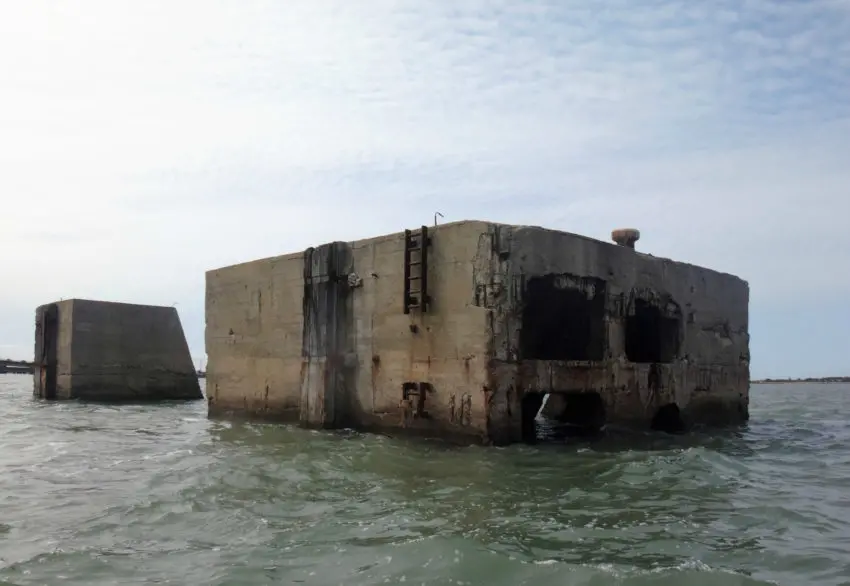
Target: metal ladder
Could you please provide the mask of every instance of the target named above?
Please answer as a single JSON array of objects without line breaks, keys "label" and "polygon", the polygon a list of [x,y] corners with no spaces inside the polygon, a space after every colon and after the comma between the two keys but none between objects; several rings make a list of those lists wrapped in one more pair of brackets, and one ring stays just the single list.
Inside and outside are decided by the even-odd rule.
[{"label": "metal ladder", "polygon": [[418,231],[405,230],[404,235],[405,240],[404,249],[404,313],[409,314],[411,309],[418,308],[421,313],[426,313],[431,299],[428,294],[427,263],[428,249],[431,244],[431,239],[428,234],[428,227],[423,225]]}]

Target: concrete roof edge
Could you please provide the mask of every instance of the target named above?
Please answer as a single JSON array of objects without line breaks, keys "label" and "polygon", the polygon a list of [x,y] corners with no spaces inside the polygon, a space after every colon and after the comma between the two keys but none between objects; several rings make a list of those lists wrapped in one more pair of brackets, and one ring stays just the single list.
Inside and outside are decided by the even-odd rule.
[{"label": "concrete roof edge", "polygon": [[[645,251],[635,250],[634,252],[639,255],[664,262],[674,263],[678,265],[691,267],[740,281],[749,288],[749,282],[739,276],[725,271],[721,271],[716,269],[663,256],[657,256]],[[618,247],[618,244],[577,233],[555,228],[551,228],[535,225],[511,225],[488,222],[493,225],[508,226],[517,229],[530,229],[565,234],[588,241],[608,246]]]},{"label": "concrete roof edge", "polygon": [[85,303],[102,304],[119,305],[139,307],[152,308],[176,309],[175,305],[169,305],[151,304],[120,301],[98,299],[75,297],[70,298],[66,298],[48,303],[42,304],[42,306],[46,305],[57,304],[78,303],[80,302]]},{"label": "concrete roof edge", "polygon": [[228,265],[208,269],[203,273],[207,276],[218,271],[237,268],[257,263],[289,260],[301,257],[305,253],[302,251],[297,252],[292,252],[279,255],[274,255],[235,263]]},{"label": "concrete roof edge", "polygon": [[[474,219],[464,219],[442,223],[432,226],[425,224],[419,225],[431,228],[441,229],[459,227],[464,225],[475,224],[508,228],[516,230],[536,230],[567,235],[598,244],[617,247],[618,244],[566,230],[531,224],[511,224],[486,220]],[[734,274],[691,263],[660,256],[656,256],[644,251],[636,250],[635,253],[649,258],[691,267],[740,281],[749,288],[749,283],[744,279]],[[255,263],[290,259],[302,256],[304,252],[300,251],[266,257],[215,268],[206,271],[205,276],[217,271],[231,269]],[[398,231],[365,238],[361,238],[347,242],[352,245],[372,241],[395,237],[404,233],[403,229]]]}]

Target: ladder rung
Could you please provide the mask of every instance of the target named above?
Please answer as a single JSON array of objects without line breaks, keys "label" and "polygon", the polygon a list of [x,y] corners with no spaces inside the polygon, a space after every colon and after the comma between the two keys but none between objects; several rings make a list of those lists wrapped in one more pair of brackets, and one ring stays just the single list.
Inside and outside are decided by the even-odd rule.
[{"label": "ladder rung", "polygon": [[410,261],[408,264],[411,266],[415,266],[423,264],[420,262],[422,261]]},{"label": "ladder rung", "polygon": [[421,280],[421,276],[414,276],[412,275],[408,277],[408,281]]}]

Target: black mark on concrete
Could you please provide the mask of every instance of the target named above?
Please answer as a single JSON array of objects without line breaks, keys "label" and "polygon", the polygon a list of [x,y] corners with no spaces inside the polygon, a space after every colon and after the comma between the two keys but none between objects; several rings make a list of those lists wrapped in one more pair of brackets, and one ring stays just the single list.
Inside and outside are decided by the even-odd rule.
[{"label": "black mark on concrete", "polygon": [[[349,245],[343,242],[334,242],[315,248],[306,249],[304,256],[304,278],[302,354],[306,364],[302,371],[302,387],[323,401],[325,416],[324,424],[330,426],[344,426],[349,418],[356,384],[356,367],[348,364],[347,357],[354,352],[353,336],[354,320],[350,289],[347,278],[353,267],[351,251]],[[321,371],[321,380],[308,380],[317,375]]]}]

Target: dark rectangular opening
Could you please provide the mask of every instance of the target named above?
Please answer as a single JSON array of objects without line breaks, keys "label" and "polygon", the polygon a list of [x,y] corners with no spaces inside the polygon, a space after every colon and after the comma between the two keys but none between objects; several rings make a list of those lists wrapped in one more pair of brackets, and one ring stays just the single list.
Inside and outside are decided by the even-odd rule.
[{"label": "dark rectangular opening", "polygon": [[637,363],[668,363],[673,361],[678,354],[680,341],[679,335],[680,325],[680,317],[665,315],[658,306],[642,299],[635,299],[633,313],[627,316],[625,326],[625,346],[626,356],[629,361]]},{"label": "dark rectangular opening", "polygon": [[552,274],[529,279],[525,290],[520,337],[520,355],[522,359],[593,361],[604,359],[606,347],[605,309],[606,289],[605,281],[599,279]]}]

